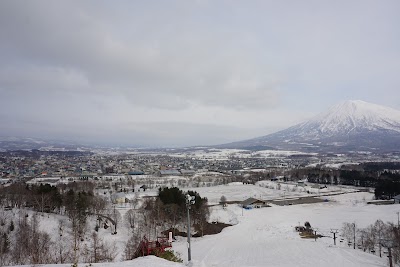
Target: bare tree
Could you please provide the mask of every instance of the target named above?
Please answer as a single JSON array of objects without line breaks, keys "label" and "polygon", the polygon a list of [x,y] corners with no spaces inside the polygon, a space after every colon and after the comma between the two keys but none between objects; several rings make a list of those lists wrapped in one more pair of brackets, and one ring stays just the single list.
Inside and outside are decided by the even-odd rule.
[{"label": "bare tree", "polygon": [[53,243],[48,233],[42,232],[37,232],[37,233],[33,235],[32,242],[31,247],[32,245],[32,251],[31,258],[32,256],[31,264],[41,264],[52,263],[53,261],[53,256],[50,249],[53,245]]},{"label": "bare tree", "polygon": [[90,195],[80,191],[77,195],[73,190],[69,190],[66,195],[65,199],[66,211],[71,223],[70,235],[72,239],[73,258],[74,263],[77,263],[79,260],[79,252],[81,243],[84,239],[86,227],[88,212],[88,208],[90,204]]},{"label": "bare tree", "polygon": [[14,239],[11,255],[11,262],[16,265],[27,264],[36,264],[53,263],[53,257],[51,248],[53,244],[48,234],[39,230],[39,220],[37,215],[33,215],[29,222],[27,216],[23,216],[19,221]]},{"label": "bare tree", "polygon": [[10,243],[9,236],[5,233],[1,233],[0,231],[0,266],[3,266],[8,265],[8,261],[10,249]]},{"label": "bare tree", "polygon": [[122,217],[119,211],[114,207],[114,208],[110,217],[113,219],[114,223],[114,233],[112,234],[117,234],[117,227],[119,223],[120,221],[121,223]]},{"label": "bare tree", "polygon": [[6,222],[9,217],[9,215],[7,211],[6,211],[2,208],[0,208],[0,226],[2,226],[6,225]]},{"label": "bare tree", "polygon": [[134,258],[136,256],[135,253],[138,247],[140,240],[137,235],[133,234],[132,234],[128,240],[125,246],[124,253],[124,259],[126,260],[130,260]]},{"label": "bare tree", "polygon": [[52,262],[52,256],[50,252],[50,248],[53,244],[48,233],[43,232],[39,231],[39,220],[36,214],[32,216],[30,224],[30,238],[29,242],[30,258],[31,258],[30,263],[33,264],[43,264],[47,263]]},{"label": "bare tree", "polygon": [[344,223],[342,229],[342,236],[344,236],[348,242],[351,242],[353,239],[354,232],[354,228],[352,223]]},{"label": "bare tree", "polygon": [[173,234],[175,237],[175,230],[178,223],[181,219],[183,216],[182,212],[180,210],[178,205],[176,204],[167,204],[169,205],[165,205],[165,213],[167,222],[169,222],[170,226],[173,230]]},{"label": "bare tree", "polygon": [[46,206],[49,206],[51,198],[50,195],[42,193],[41,194],[33,196],[33,200],[35,204],[35,205],[40,212],[44,212]]},{"label": "bare tree", "polygon": [[193,214],[193,219],[194,223],[198,225],[203,237],[204,231],[204,226],[207,222],[207,220],[209,216],[209,210],[205,201],[197,210],[192,210]]},{"label": "bare tree", "polygon": [[73,249],[74,257],[74,263],[77,263],[79,260],[79,252],[81,244],[84,240],[84,236],[86,231],[86,222],[84,223],[76,217],[73,217],[72,220],[71,229],[70,234],[72,238]]},{"label": "bare tree", "polygon": [[[379,242],[376,237],[376,232],[375,228],[371,225],[362,231],[366,234],[365,235],[361,243],[362,243],[363,250],[365,251],[367,250],[372,251],[375,249],[375,245]],[[362,237],[364,236],[362,235],[361,235]]]},{"label": "bare tree", "polygon": [[29,258],[30,252],[29,248],[30,234],[30,228],[29,226],[27,217],[21,212],[19,214],[19,219],[17,227],[16,236],[15,234],[13,245],[12,243],[11,258],[11,262],[15,265],[21,265],[28,264],[29,262]]},{"label": "bare tree", "polygon": [[114,260],[116,256],[116,250],[115,245],[114,243],[108,244],[103,241],[104,240],[100,238],[96,232],[94,232],[91,236],[91,241],[88,247],[86,244],[83,250],[84,258],[86,262],[96,263],[101,262],[109,262]]},{"label": "bare tree", "polygon": [[133,199],[129,200],[129,202],[134,209],[136,209],[137,204],[138,206],[139,200],[139,195],[137,191],[135,194],[135,197]]},{"label": "bare tree", "polygon": [[[381,220],[377,220],[374,225],[374,229],[377,236],[378,241],[380,241],[382,237],[384,228],[384,222]],[[378,242],[379,248],[379,254],[381,258],[382,256],[382,249],[381,242]]]},{"label": "bare tree", "polygon": [[392,251],[392,258],[395,263],[399,263],[400,261],[400,230],[398,226],[399,225],[395,225],[392,223],[388,223],[388,225],[386,228],[388,233],[387,236],[391,236],[394,245]]},{"label": "bare tree", "polygon": [[58,233],[57,242],[55,242],[55,246],[53,247],[55,256],[55,262],[58,263],[64,263],[72,261],[72,256],[70,242],[66,234],[67,226],[65,220],[59,220],[58,227]]},{"label": "bare tree", "polygon": [[124,217],[125,222],[127,226],[131,229],[133,233],[135,229],[135,219],[136,221],[135,211],[132,209],[131,209],[127,211]]},{"label": "bare tree", "polygon": [[91,207],[91,212],[95,214],[102,214],[104,209],[106,209],[108,203],[104,197],[96,196],[97,197],[93,197],[93,199]]}]

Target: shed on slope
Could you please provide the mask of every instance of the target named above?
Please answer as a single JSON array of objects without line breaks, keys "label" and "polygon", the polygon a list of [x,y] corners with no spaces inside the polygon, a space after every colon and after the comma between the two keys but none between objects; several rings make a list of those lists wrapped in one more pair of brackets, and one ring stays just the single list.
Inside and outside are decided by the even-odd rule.
[{"label": "shed on slope", "polygon": [[267,202],[266,202],[262,200],[256,199],[251,197],[241,202],[242,207],[246,209],[256,208],[267,207],[268,207]]}]

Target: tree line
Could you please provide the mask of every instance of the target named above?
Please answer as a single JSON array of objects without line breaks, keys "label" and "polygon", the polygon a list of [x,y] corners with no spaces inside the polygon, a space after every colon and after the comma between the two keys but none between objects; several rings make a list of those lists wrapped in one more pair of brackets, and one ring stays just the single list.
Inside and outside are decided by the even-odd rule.
[{"label": "tree line", "polygon": [[[381,199],[392,198],[400,193],[400,173],[396,172],[400,167],[394,163],[366,163],[353,168],[346,166],[339,170],[335,170],[318,168],[308,168],[292,170],[288,173],[292,180],[302,179],[307,177],[308,182],[312,183],[340,185],[346,185],[364,187],[370,187],[375,188],[375,199]],[[381,169],[386,166],[389,169]]]},{"label": "tree line", "polygon": [[[170,188],[160,188],[157,197],[140,198],[136,195],[130,202],[131,209],[122,217],[118,210],[111,207],[109,200],[102,195],[94,195],[94,183],[83,181],[59,186],[14,184],[0,189],[0,266],[9,265],[44,264],[113,261],[117,254],[115,244],[105,242],[102,237],[107,234],[117,235],[119,227],[126,227],[130,233],[129,239],[126,244],[123,258],[128,259],[132,258],[141,239],[145,236],[150,240],[155,240],[159,236],[165,236],[172,230],[176,236],[184,232],[186,228],[186,200],[185,195],[189,194],[195,197],[195,201],[190,210],[190,214],[195,231],[199,235],[203,234],[203,227],[207,222],[208,214],[207,199],[202,197],[195,191],[184,192],[176,187]],[[48,220],[53,220],[50,229],[57,225],[57,233],[44,231],[40,224],[50,225]]]},{"label": "tree line", "polygon": [[[112,261],[117,254],[112,244],[105,243],[94,229],[89,229],[88,219],[96,220],[97,214],[103,214],[107,210],[108,204],[104,199],[93,194],[93,186],[85,182],[56,187],[48,185],[34,185],[14,184],[0,189],[0,266],[10,265],[66,263]],[[57,223],[58,235],[52,237],[48,232],[40,230],[40,224],[50,219],[49,213],[63,215],[59,221],[53,222],[51,227]]]},{"label": "tree line", "polygon": [[390,246],[392,259],[394,263],[400,263],[400,233],[399,226],[389,222],[385,224],[382,220],[378,220],[372,224],[364,228],[360,228],[354,223],[344,223],[341,232],[343,238],[348,244],[351,247],[357,248],[367,252],[375,254],[381,257],[386,257],[387,247]]}]

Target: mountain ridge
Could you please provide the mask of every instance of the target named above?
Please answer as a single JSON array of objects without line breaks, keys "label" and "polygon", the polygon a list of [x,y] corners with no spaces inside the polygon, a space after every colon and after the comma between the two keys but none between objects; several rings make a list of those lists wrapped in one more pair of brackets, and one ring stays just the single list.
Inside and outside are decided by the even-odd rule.
[{"label": "mountain ridge", "polygon": [[318,114],[309,120],[290,127],[286,129],[264,136],[223,145],[222,147],[238,148],[265,147],[287,150],[313,151],[342,152],[357,150],[360,151],[377,151],[381,152],[390,151],[400,151],[400,111],[395,109],[359,100],[347,100],[331,107],[326,111]]}]

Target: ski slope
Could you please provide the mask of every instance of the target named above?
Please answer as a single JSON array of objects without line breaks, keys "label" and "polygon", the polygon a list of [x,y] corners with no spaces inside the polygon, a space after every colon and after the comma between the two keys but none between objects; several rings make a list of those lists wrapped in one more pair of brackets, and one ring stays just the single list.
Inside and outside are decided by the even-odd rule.
[{"label": "ski slope", "polygon": [[[340,243],[337,239],[337,246],[333,245],[331,229],[340,229],[344,222],[355,222],[358,227],[365,227],[380,218],[384,221],[397,221],[396,211],[400,209],[395,205],[382,206],[368,205],[363,201],[372,195],[368,193],[354,193],[352,194],[330,197],[331,202],[291,206],[275,206],[267,208],[248,210],[243,210],[236,205],[231,205],[225,210],[219,207],[214,209],[212,217],[217,215],[222,220],[232,220],[232,212],[236,217],[239,224],[224,229],[220,234],[192,239],[192,258],[194,266],[223,267],[260,266],[324,266],[328,267],[347,266],[386,266],[387,259],[347,246],[346,242]],[[308,220],[324,237],[317,240],[301,239],[298,233],[294,231],[294,227],[299,224],[303,224]],[[187,250],[186,241],[183,237],[173,245],[173,249],[181,253],[184,259],[187,260]]]},{"label": "ski slope", "polygon": [[[96,267],[120,267],[124,266],[137,267],[182,267],[188,265],[196,267],[233,267],[300,266],[314,267],[361,266],[387,266],[386,254],[382,257],[347,246],[346,242],[338,242],[334,247],[331,229],[341,229],[344,222],[355,223],[358,228],[363,228],[373,223],[378,219],[388,222],[398,223],[396,211],[400,211],[400,205],[369,205],[365,203],[373,198],[373,194],[365,192],[358,192],[324,197],[328,202],[309,204],[285,206],[274,206],[260,209],[244,210],[237,204],[230,204],[225,210],[220,206],[211,207],[210,221],[216,221],[228,223],[235,225],[226,228],[219,234],[196,238],[192,238],[192,263],[187,263],[187,245],[186,238],[180,237],[173,243],[173,250],[179,253],[184,263],[174,263],[152,256],[122,262],[91,264]],[[303,225],[305,221],[309,221],[319,234],[324,236],[316,241],[312,239],[302,239],[293,228],[299,224]],[[120,228],[118,236],[107,234],[102,237],[109,242],[114,242],[121,255],[125,243],[129,234],[126,229]],[[248,193],[253,193],[249,185],[225,186],[226,191],[237,194],[238,199],[243,199]],[[202,195],[211,198],[217,199],[221,192],[221,187],[202,188]],[[50,218],[42,217],[42,226],[48,229],[57,228],[57,218]],[[49,267],[71,267],[70,263],[62,265],[45,265]],[[78,264],[82,267],[91,266],[88,264]],[[253,189],[262,187],[252,185]]]}]

